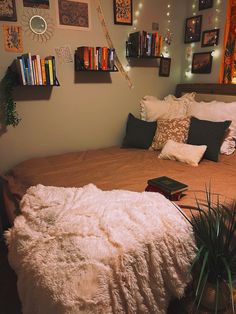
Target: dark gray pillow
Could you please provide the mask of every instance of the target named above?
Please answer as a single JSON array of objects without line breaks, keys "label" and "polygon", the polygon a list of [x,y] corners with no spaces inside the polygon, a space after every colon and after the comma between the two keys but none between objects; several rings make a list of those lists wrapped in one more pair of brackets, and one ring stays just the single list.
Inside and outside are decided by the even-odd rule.
[{"label": "dark gray pillow", "polygon": [[157,125],[157,122],[149,122],[141,120],[135,117],[130,113],[129,112],[126,128],[126,132],[122,145],[123,148],[136,148],[147,149],[151,146],[153,138],[155,134]]},{"label": "dark gray pillow", "polygon": [[190,126],[188,136],[187,143],[194,145],[207,145],[207,148],[203,158],[208,159],[214,161],[218,161],[218,158],[220,150],[224,137],[226,131],[230,125],[231,121],[216,122],[204,120],[200,120],[194,117],[192,117],[190,122]]}]

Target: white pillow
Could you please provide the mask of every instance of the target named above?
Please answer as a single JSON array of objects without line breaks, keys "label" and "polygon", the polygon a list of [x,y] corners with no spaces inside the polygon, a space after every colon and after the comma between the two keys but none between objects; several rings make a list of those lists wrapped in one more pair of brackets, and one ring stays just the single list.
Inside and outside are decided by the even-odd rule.
[{"label": "white pillow", "polygon": [[154,121],[158,119],[168,119],[183,118],[187,116],[188,108],[189,103],[194,100],[195,95],[194,93],[190,93],[178,98],[172,95],[165,97],[163,101],[153,96],[145,96],[141,99],[140,103],[141,109],[140,114],[142,120],[150,121]]},{"label": "white pillow", "polygon": [[230,155],[235,151],[236,129],[236,102],[228,103],[221,102],[217,101],[207,102],[194,102],[189,103],[188,110],[188,115],[193,116],[199,119],[217,122],[228,120],[231,120],[232,122],[229,128],[229,132],[222,145],[220,152],[223,154]]},{"label": "white pillow", "polygon": [[202,158],[208,146],[204,145],[200,145],[200,146],[181,143],[176,142],[172,140],[168,140],[162,150],[158,157],[158,158],[163,159],[167,159],[174,160],[182,162],[189,164],[193,166],[198,166],[198,164]]}]

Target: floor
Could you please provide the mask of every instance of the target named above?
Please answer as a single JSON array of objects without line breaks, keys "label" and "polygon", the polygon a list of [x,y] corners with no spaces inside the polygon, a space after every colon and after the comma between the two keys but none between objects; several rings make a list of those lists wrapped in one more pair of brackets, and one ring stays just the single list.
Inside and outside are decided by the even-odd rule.
[{"label": "floor", "polygon": [[[8,263],[7,256],[7,249],[5,245],[0,238],[0,314],[21,314],[21,306],[17,292],[16,283],[16,276],[14,272],[10,267]],[[167,314],[188,314],[193,313],[192,308],[192,301],[190,297],[180,300],[174,300],[170,305]],[[210,312],[204,311],[206,310],[202,310],[197,313],[202,314],[207,314]],[[226,312],[223,314],[231,314],[231,312]]]}]

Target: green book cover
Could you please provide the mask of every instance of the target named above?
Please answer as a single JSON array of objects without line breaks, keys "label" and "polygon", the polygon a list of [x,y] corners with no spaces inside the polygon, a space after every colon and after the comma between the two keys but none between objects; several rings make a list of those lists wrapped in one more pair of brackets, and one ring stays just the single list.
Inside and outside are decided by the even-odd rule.
[{"label": "green book cover", "polygon": [[151,179],[150,179],[146,182],[150,185],[158,187],[163,190],[168,192],[172,194],[174,192],[187,190],[186,189],[189,187],[185,184],[180,182],[166,176],[161,176],[163,177],[159,177]]}]

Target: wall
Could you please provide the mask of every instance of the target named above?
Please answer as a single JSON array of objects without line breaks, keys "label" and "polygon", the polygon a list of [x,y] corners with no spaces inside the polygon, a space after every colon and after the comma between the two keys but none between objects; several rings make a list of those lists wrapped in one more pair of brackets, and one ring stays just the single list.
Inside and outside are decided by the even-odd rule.
[{"label": "wall", "polygon": [[[192,0],[187,2],[187,18],[196,15],[202,15],[202,31],[209,30],[216,28],[219,28],[220,30],[219,42],[217,46],[213,47],[201,47],[201,42],[194,43],[190,44],[185,44],[183,54],[182,60],[183,68],[182,75],[181,79],[182,83],[218,83],[220,66],[223,50],[224,34],[226,14],[227,4],[227,0],[215,0],[213,8],[198,11],[198,0]],[[191,74],[191,70],[192,58],[186,58],[186,52],[189,47],[191,47],[193,52],[205,52],[215,50],[213,57],[212,69],[210,74]]]},{"label": "wall", "polygon": [[[138,116],[139,100],[142,96],[149,94],[161,97],[174,92],[176,84],[180,82],[181,70],[181,51],[183,36],[183,26],[186,13],[184,8],[186,0],[178,0],[178,6],[174,5],[176,1],[170,0],[171,28],[174,32],[173,42],[170,48],[172,60],[171,76],[169,78],[159,77],[155,61],[145,60],[131,68],[129,74],[134,85],[134,89],[129,89],[128,85],[120,73],[111,73],[108,77],[101,73],[74,73],[74,64],[70,63],[64,64],[57,63],[57,75],[61,86],[50,89],[43,87],[30,87],[16,88],[15,97],[17,104],[17,110],[22,120],[16,128],[10,127],[0,138],[0,172],[5,171],[19,162],[29,158],[87,149],[120,145],[124,133],[126,119],[129,111]],[[34,41],[24,33],[23,39],[24,43],[24,51],[43,56],[55,54],[54,48],[70,44],[73,53],[77,46],[105,46],[106,42],[95,8],[95,1],[91,0],[91,15],[92,27],[90,31],[83,31],[62,29],[55,26],[54,36],[45,45]],[[138,19],[137,30],[152,31],[152,22],[158,22],[160,26],[160,33],[164,33],[168,25],[167,14],[167,0],[144,0]],[[119,57],[124,66],[128,63],[125,57],[125,43],[128,33],[134,31],[134,26],[114,25],[113,20],[113,1],[102,0],[101,3],[110,34]],[[18,54],[5,52],[3,45],[2,22],[0,22],[0,53],[1,57],[0,72],[0,80],[9,65]],[[23,8],[22,1],[16,1],[17,5],[18,25],[22,22]],[[55,1],[51,0],[49,13],[56,25]],[[137,9],[139,1],[133,0],[134,13]]]}]

